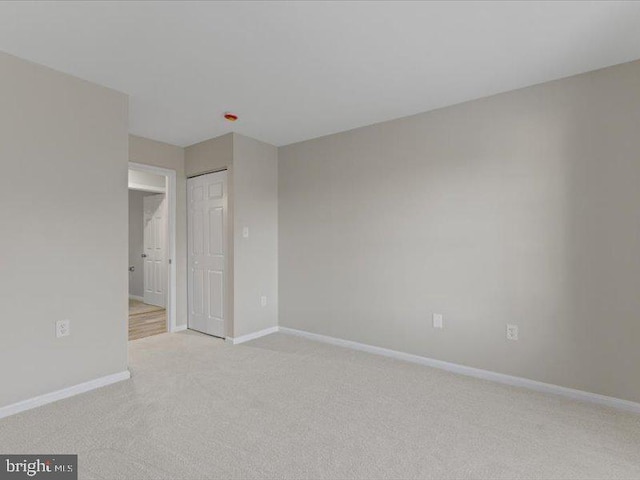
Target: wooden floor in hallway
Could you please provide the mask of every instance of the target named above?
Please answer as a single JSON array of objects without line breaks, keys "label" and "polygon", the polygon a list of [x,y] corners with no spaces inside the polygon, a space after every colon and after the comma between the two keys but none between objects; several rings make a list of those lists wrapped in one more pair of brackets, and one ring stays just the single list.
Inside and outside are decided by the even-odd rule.
[{"label": "wooden floor in hallway", "polygon": [[166,309],[153,305],[149,305],[134,299],[129,299],[129,340],[136,340],[142,338],[167,332],[166,323],[167,322]]}]

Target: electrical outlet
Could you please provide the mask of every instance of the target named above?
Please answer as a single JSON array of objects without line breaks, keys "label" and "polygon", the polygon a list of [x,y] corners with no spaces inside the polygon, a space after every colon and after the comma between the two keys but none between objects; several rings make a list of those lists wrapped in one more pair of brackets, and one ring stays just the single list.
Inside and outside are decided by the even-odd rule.
[{"label": "electrical outlet", "polygon": [[438,314],[434,313],[433,316],[433,328],[437,328],[442,329],[443,327],[443,314]]},{"label": "electrical outlet", "polygon": [[64,320],[58,320],[56,323],[56,337],[59,338],[64,337],[70,335],[70,320],[66,319]]},{"label": "electrical outlet", "polygon": [[518,326],[516,325],[507,324],[506,327],[506,338],[509,340],[517,341],[519,339],[519,335]]},{"label": "electrical outlet", "polygon": [[264,296],[264,295],[260,297],[260,302],[262,307],[268,306],[267,305],[267,296]]}]

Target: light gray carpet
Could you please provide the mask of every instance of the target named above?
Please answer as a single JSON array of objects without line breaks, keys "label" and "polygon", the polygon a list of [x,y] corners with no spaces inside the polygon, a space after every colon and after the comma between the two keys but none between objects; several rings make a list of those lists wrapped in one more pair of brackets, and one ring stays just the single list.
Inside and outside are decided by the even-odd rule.
[{"label": "light gray carpet", "polygon": [[640,416],[457,375],[421,366],[278,334],[237,346],[191,332],[150,337],[130,343],[131,380],[0,420],[0,453],[79,453],[80,479],[253,479],[446,478],[537,479],[640,478]]}]

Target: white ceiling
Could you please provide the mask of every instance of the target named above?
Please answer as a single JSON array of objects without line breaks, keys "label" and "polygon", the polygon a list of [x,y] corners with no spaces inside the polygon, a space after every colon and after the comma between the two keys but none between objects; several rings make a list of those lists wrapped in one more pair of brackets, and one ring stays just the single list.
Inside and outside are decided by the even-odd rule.
[{"label": "white ceiling", "polygon": [[[135,134],[183,146],[234,131],[278,145],[282,145],[424,111],[640,58],[640,3],[628,2],[156,2],[0,2],[0,50],[130,94],[130,131]],[[240,121],[232,125],[221,118],[226,109],[240,114]]]}]

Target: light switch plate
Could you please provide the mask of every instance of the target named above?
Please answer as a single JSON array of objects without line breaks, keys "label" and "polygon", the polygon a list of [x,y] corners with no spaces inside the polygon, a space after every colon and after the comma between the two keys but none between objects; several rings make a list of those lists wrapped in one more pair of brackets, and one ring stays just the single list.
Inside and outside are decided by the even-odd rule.
[{"label": "light switch plate", "polygon": [[433,315],[433,327],[436,328],[442,329],[443,327],[443,314],[439,314],[435,313]]},{"label": "light switch plate", "polygon": [[242,237],[245,238],[249,238],[249,228],[247,227],[243,227],[242,232]]}]

